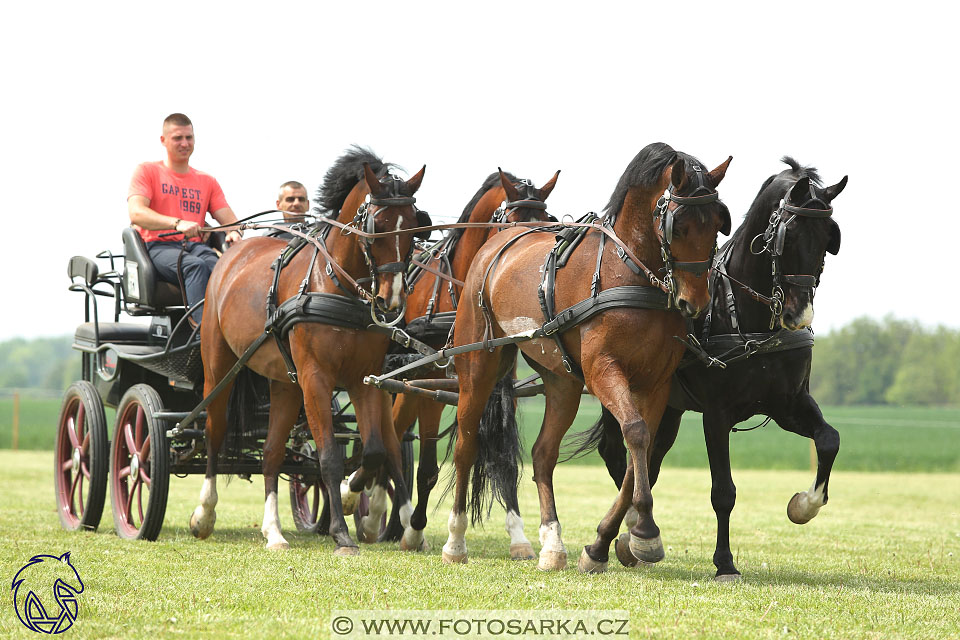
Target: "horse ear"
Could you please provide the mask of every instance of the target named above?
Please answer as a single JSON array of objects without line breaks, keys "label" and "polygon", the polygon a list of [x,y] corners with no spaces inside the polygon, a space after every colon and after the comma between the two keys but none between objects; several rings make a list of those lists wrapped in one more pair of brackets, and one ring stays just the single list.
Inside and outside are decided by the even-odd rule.
[{"label": "horse ear", "polygon": [[671,183],[675,190],[679,190],[686,181],[686,167],[683,158],[678,157],[672,166],[671,173]]},{"label": "horse ear", "polygon": [[421,169],[421,170],[406,182],[407,187],[411,196],[420,188],[422,180],[424,176],[425,172],[425,164]]},{"label": "horse ear", "polygon": [[64,563],[69,564],[70,562],[70,552],[68,551],[59,557],[59,560]]},{"label": "horse ear", "polygon": [[826,188],[824,191],[825,197],[828,203],[830,202],[843,191],[847,183],[848,176],[844,176],[841,181],[834,185]]},{"label": "horse ear", "polygon": [[546,201],[547,198],[555,187],[560,171],[559,169],[550,180],[541,187],[540,192],[540,197],[542,201]]},{"label": "horse ear", "polygon": [[830,229],[830,235],[826,251],[833,255],[837,255],[840,249],[841,235],[839,225],[834,221],[830,220],[831,224]]},{"label": "horse ear", "polygon": [[498,167],[499,176],[500,176],[501,185],[505,192],[507,201],[510,202],[515,201],[520,199],[519,193],[516,188],[510,180],[504,173],[500,167]]},{"label": "horse ear", "polygon": [[732,156],[729,156],[727,160],[719,165],[707,174],[714,189],[718,186],[725,176],[726,171],[732,160]]},{"label": "horse ear", "polygon": [[373,197],[379,197],[383,191],[383,187],[376,175],[367,162],[363,162],[364,179],[370,192]]},{"label": "horse ear", "polygon": [[727,236],[730,234],[732,225],[731,220],[731,216],[728,207],[723,202],[719,202],[719,208],[722,224],[720,231],[721,235]]},{"label": "horse ear", "polygon": [[806,202],[809,198],[809,177],[805,176],[797,181],[791,188],[787,199],[789,202],[796,203]]}]

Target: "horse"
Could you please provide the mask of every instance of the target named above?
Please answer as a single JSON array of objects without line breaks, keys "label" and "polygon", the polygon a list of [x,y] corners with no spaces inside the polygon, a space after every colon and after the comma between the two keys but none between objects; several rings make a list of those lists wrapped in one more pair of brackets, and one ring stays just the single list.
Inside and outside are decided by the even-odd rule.
[{"label": "horse", "polygon": [[[398,394],[393,404],[393,422],[400,438],[415,422],[419,422],[420,450],[417,478],[417,504],[411,519],[413,538],[401,538],[400,547],[425,550],[428,546],[422,534],[427,522],[427,508],[429,496],[438,479],[437,444],[440,419],[445,405],[429,398],[407,394]],[[457,223],[514,222],[547,221],[546,200],[555,187],[559,171],[539,189],[530,182],[499,170],[487,177],[463,210]],[[461,286],[422,269],[412,282],[413,289],[408,294],[405,321],[408,330],[434,348],[441,349],[446,341],[455,311],[461,298]],[[492,227],[455,228],[439,243],[426,251],[423,258],[433,268],[462,282],[479,248],[500,229]],[[511,539],[511,556],[518,560],[534,558],[532,546],[524,534],[516,493],[508,491],[504,498],[507,514],[506,527]],[[369,503],[379,506],[362,521],[363,533],[357,533],[363,540],[376,540],[387,488],[379,483]],[[491,420],[499,420],[500,416],[490,412]],[[498,402],[499,395],[495,393],[490,402]]]},{"label": "horse", "polygon": [[[263,237],[244,240],[224,254],[212,273],[206,295],[200,335],[206,397],[246,351],[270,326],[276,339],[263,342],[245,366],[269,380],[270,398],[268,430],[263,453],[265,512],[261,531],[270,550],[290,548],[280,529],[277,499],[278,471],[284,459],[287,438],[303,407],[317,449],[331,513],[330,534],[335,542],[337,556],[360,553],[347,528],[343,513],[352,513],[362,489],[384,462],[396,488],[396,498],[403,506],[401,516],[407,527],[412,509],[401,475],[400,449],[391,420],[390,406],[385,393],[362,384],[363,376],[379,373],[390,341],[386,333],[366,331],[365,313],[377,324],[386,324],[386,313],[402,313],[405,296],[405,273],[414,244],[410,232],[370,238],[331,226],[323,216],[371,233],[397,232],[431,224],[427,215],[413,206],[426,166],[406,181],[390,173],[392,167],[367,149],[353,146],[327,172],[319,191],[320,215],[315,236],[330,256],[321,258],[309,242],[280,270],[286,243],[276,238]],[[212,533],[215,520],[217,456],[227,430],[226,413],[231,383],[209,404],[206,429],[207,467],[199,504],[189,521],[192,533],[201,540]],[[346,390],[353,402],[363,449],[361,467],[350,477],[347,486],[338,493],[344,466],[332,425],[331,398],[337,386]],[[280,313],[303,299],[327,315],[311,320],[309,315]],[[271,314],[263,303],[267,299],[286,302]],[[287,317],[282,327],[273,317]],[[364,306],[358,298],[361,294],[370,301]],[[371,290],[361,288],[369,280]]]},{"label": "horse", "polygon": [[[661,142],[643,148],[626,168],[608,202],[603,219],[584,236],[509,229],[496,235],[480,249],[469,271],[455,325],[454,346],[481,343],[482,348],[455,355],[455,365],[459,377],[458,436],[454,452],[453,504],[448,521],[449,534],[441,555],[445,563],[466,562],[467,492],[470,471],[478,457],[478,423],[492,389],[509,369],[519,350],[543,380],[546,394],[544,420],[531,453],[541,510],[539,569],[554,570],[566,567],[566,551],[556,510],[552,478],[561,439],[575,417],[583,385],[619,418],[635,464],[618,498],[598,528],[598,540],[581,554],[580,570],[601,571],[606,568],[608,548],[631,501],[642,516],[632,532],[635,544],[651,562],[664,557],[659,532],[654,520],[646,466],[652,440],[667,398],[670,377],[682,358],[683,346],[673,338],[685,335],[684,317],[696,317],[709,301],[706,271],[715,250],[718,232],[729,233],[730,215],[715,192],[732,158],[707,173],[698,160]],[[486,469],[473,469],[472,521],[481,520]],[[488,451],[480,459],[497,459],[497,451]],[[654,274],[657,268],[666,271],[662,279]],[[490,477],[492,486],[503,481]]]},{"label": "horse", "polygon": [[[828,253],[836,255],[840,248],[840,229],[832,215],[832,202],[846,186],[847,177],[825,188],[814,167],[803,167],[790,157],[782,158],[789,168],[766,179],[740,227],[722,249],[712,276],[715,294],[709,314],[695,323],[694,332],[711,353],[704,359],[692,359],[677,371],[670,402],[657,428],[650,468],[651,485],[656,482],[663,459],[675,441],[683,412],[690,409],[701,412],[712,481],[711,501],[718,523],[714,560],[717,581],[737,581],[741,576],[733,561],[729,540],[729,520],[737,495],[730,468],[729,435],[736,424],[759,414],[771,418],[783,429],[814,440],[819,468],[810,490],[796,493],[788,502],[787,515],[795,524],[805,524],[827,503],[829,478],[840,443],[838,431],[826,422],[809,390],[812,350],[813,299]],[[600,420],[580,440],[580,452],[598,446],[613,479],[620,484],[626,470],[625,451],[620,442],[616,418],[604,408]],[[637,563],[618,542],[618,557],[629,566]],[[725,369],[718,367],[711,357],[728,358]],[[769,297],[758,292],[771,291]]]}]

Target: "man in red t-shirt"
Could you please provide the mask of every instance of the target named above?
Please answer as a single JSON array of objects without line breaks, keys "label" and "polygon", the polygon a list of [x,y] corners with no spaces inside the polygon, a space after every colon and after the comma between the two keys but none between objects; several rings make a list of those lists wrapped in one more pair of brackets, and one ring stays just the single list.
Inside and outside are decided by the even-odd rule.
[{"label": "man in red t-shirt", "polygon": [[[175,113],[164,119],[161,141],[166,150],[166,160],[139,164],[134,174],[128,194],[128,209],[130,220],[141,235],[160,278],[179,285],[177,266],[183,239],[188,239],[182,261],[182,272],[187,303],[191,306],[204,298],[207,281],[217,259],[217,253],[198,240],[207,212],[222,225],[234,223],[237,219],[227,202],[219,185],[213,177],[188,166],[194,148],[193,124],[185,114]],[[226,236],[227,246],[242,239],[238,230],[230,230]],[[199,308],[191,317],[198,323],[203,313]],[[180,233],[161,237],[172,230]]]}]

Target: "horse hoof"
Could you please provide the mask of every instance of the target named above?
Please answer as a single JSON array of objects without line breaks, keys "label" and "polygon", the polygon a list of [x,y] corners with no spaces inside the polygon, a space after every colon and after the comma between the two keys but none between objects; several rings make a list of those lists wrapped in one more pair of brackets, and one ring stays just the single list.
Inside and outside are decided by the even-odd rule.
[{"label": "horse hoof", "polygon": [[538,565],[538,569],[542,571],[558,571],[566,568],[567,560],[567,553],[564,551],[558,552],[541,550]]},{"label": "horse hoof", "polygon": [[347,480],[343,480],[340,487],[343,513],[346,517],[354,514],[358,505],[360,496],[362,492],[350,492]]},{"label": "horse hoof", "polygon": [[371,531],[367,529],[366,524],[370,520],[370,516],[365,516],[361,518],[360,527],[358,527],[357,535],[359,542],[369,544],[377,543],[378,538],[378,530]]},{"label": "horse hoof", "polygon": [[653,564],[663,559],[665,555],[663,546],[659,535],[654,538],[648,539],[638,537],[629,533],[629,551],[641,562],[647,564]]},{"label": "horse hoof", "polygon": [[787,514],[789,519],[794,523],[800,525],[805,524],[818,514],[819,507],[814,507],[809,504],[808,494],[805,492],[797,492],[790,500],[787,507]]},{"label": "horse hoof", "polygon": [[290,550],[290,545],[285,541],[280,541],[266,544],[266,549],[269,551],[275,551]]},{"label": "horse hoof", "polygon": [[589,557],[585,548],[582,552],[578,562],[578,568],[582,573],[593,574],[599,574],[607,571],[608,566],[608,562],[598,562]]},{"label": "horse hoof", "polygon": [[469,561],[466,553],[462,554],[450,554],[443,550],[441,556],[443,564],[465,564]]},{"label": "horse hoof", "polygon": [[720,583],[736,583],[742,581],[742,575],[738,573],[733,574],[724,574],[715,576],[714,581]]},{"label": "horse hoof", "polygon": [[429,551],[430,547],[429,543],[421,535],[419,543],[408,543],[405,536],[400,538],[399,547],[402,551],[419,552],[425,552]]},{"label": "horse hoof", "polygon": [[525,543],[510,544],[510,555],[512,560],[533,560],[536,556],[531,544],[529,542]]},{"label": "horse hoof", "polygon": [[639,563],[636,557],[630,552],[629,545],[629,533],[622,533],[615,541],[614,543],[616,555],[621,564],[626,567],[636,567]]},{"label": "horse hoof", "polygon": [[348,557],[355,556],[359,555],[360,551],[359,547],[351,546],[341,546],[336,548],[334,552],[333,552],[335,556],[344,557]]},{"label": "horse hoof", "polygon": [[208,518],[201,520],[196,511],[191,516],[189,526],[191,533],[197,538],[202,540],[208,538],[213,532],[216,519],[216,514],[214,511]]}]

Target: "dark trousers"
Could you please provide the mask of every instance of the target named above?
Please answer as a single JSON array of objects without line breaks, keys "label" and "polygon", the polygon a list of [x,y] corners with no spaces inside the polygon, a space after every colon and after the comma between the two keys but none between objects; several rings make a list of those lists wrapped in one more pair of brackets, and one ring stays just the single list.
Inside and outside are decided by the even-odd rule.
[{"label": "dark trousers", "polygon": [[[188,242],[182,261],[182,274],[187,303],[192,306],[205,297],[206,286],[210,275],[218,259],[217,254],[205,244],[196,242]],[[156,241],[147,243],[147,250],[161,280],[179,285],[178,264],[182,246],[180,242],[168,241]],[[202,307],[192,314],[192,318],[199,323],[202,317]]]}]

